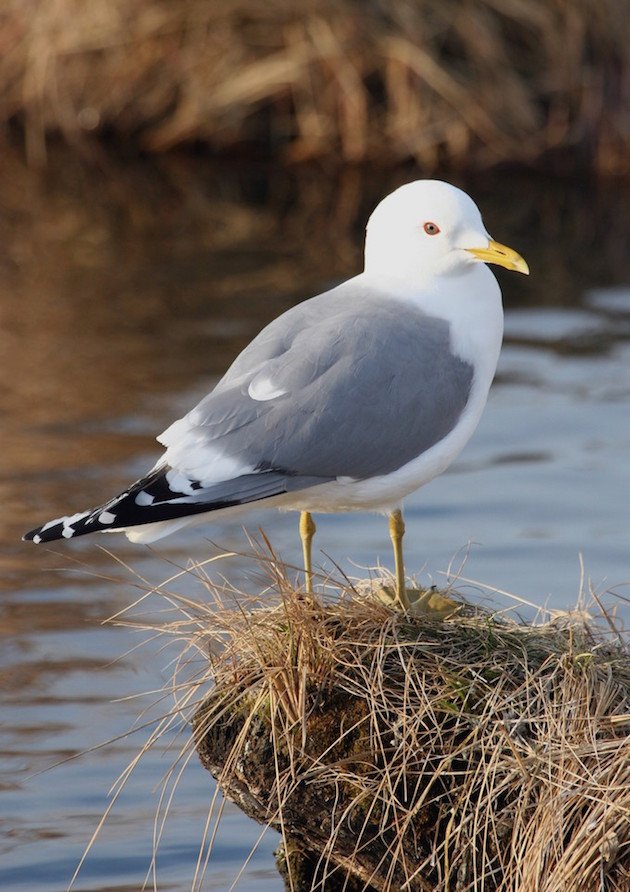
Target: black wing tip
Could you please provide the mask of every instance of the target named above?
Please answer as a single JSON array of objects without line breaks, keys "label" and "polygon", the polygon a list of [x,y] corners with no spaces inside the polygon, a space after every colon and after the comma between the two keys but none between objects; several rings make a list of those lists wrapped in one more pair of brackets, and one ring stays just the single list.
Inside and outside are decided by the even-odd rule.
[{"label": "black wing tip", "polygon": [[48,535],[42,532],[42,527],[31,530],[22,536],[22,542],[30,541],[37,545],[53,540],[62,538],[61,533]]},{"label": "black wing tip", "polygon": [[22,537],[22,541],[30,541],[37,545],[47,542],[64,538],[63,531],[63,525],[60,523],[47,529],[43,526],[35,528],[25,533]]},{"label": "black wing tip", "polygon": [[105,528],[103,524],[96,525],[98,514],[101,509],[94,511],[88,511],[69,516],[57,518],[27,532],[22,536],[22,541],[31,541],[37,544],[64,539],[69,539],[79,535]]},{"label": "black wing tip", "polygon": [[[287,471],[268,470],[242,475],[232,481],[225,481],[226,492],[220,484],[207,490],[207,500],[198,497],[198,493],[203,494],[204,488],[200,481],[188,477],[187,483],[194,492],[191,494],[172,485],[167,476],[170,467],[164,466],[156,469],[115,498],[97,508],[70,516],[58,518],[25,533],[21,541],[31,541],[37,544],[64,539],[69,539],[92,533],[114,530],[125,530],[130,527],[162,522],[259,501],[287,492]],[[321,481],[317,478],[303,478],[310,485]]]}]

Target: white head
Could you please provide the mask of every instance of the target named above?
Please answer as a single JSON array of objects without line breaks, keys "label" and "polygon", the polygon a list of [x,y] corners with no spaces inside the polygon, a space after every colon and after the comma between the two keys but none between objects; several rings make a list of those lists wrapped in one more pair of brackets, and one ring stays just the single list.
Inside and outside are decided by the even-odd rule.
[{"label": "white head", "polygon": [[383,199],[376,208],[368,221],[365,251],[365,272],[419,282],[434,275],[457,275],[465,272],[479,262],[494,263],[525,273],[529,271],[523,258],[511,249],[492,241],[484,226],[479,209],[465,192],[447,183],[436,180],[418,180],[402,186]]}]

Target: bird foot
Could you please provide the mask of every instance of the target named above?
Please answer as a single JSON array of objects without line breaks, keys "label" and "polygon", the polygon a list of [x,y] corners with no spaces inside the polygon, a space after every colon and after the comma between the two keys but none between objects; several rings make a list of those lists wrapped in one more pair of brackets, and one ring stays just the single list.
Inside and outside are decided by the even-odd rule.
[{"label": "bird foot", "polygon": [[[457,601],[439,592],[434,586],[428,589],[405,589],[407,599],[409,603],[409,612],[415,615],[424,616],[436,619],[443,619],[453,614],[459,609],[460,605]],[[400,600],[397,594],[395,587],[382,585],[374,590],[374,594],[387,606],[401,607]]]}]

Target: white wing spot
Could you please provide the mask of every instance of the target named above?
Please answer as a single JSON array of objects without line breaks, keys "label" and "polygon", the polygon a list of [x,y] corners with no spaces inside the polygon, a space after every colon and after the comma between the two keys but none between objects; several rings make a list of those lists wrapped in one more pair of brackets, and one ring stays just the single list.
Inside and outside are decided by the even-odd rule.
[{"label": "white wing spot", "polygon": [[40,544],[42,540],[40,535],[38,534],[36,534],[33,538],[32,542],[33,541],[36,544]]},{"label": "white wing spot", "polygon": [[267,401],[285,395],[287,391],[274,385],[268,377],[261,376],[253,379],[250,383],[248,389],[248,393],[251,398],[257,401]]},{"label": "white wing spot", "polygon": [[116,514],[106,511],[102,511],[98,518],[99,523],[106,524],[110,524],[116,521]]},{"label": "white wing spot", "polygon": [[74,535],[75,531],[73,527],[71,526],[64,525],[62,532],[63,537],[66,538],[70,538]]},{"label": "white wing spot", "polygon": [[[62,535],[67,538],[71,537],[75,532],[71,525],[77,521],[86,518],[91,513],[89,511],[75,513],[74,515],[57,518],[48,522],[42,526],[40,532],[43,533],[55,526],[62,525],[63,528]],[[68,528],[71,532],[65,532]]]},{"label": "white wing spot", "polygon": [[151,505],[155,501],[155,497],[143,490],[135,495],[135,503],[139,506],[147,506]]},{"label": "white wing spot", "polygon": [[166,473],[165,477],[170,490],[177,495],[183,494],[188,495],[193,495],[194,491],[191,480],[184,474],[173,468]]}]

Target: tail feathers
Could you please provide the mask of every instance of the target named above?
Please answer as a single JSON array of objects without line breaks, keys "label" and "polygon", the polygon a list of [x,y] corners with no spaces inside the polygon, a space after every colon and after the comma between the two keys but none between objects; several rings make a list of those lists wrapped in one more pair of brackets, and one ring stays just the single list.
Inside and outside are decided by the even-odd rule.
[{"label": "tail feathers", "polygon": [[[140,525],[157,524],[211,511],[257,501],[281,494],[295,488],[296,481],[281,472],[272,470],[242,475],[231,480],[207,486],[163,464],[133,484],[130,488],[101,506],[84,512],[58,518],[28,532],[22,537],[37,544],[65,538],[71,538],[95,532],[122,530]],[[171,530],[177,529],[181,524],[173,524]],[[306,485],[314,485],[309,480]]]}]

